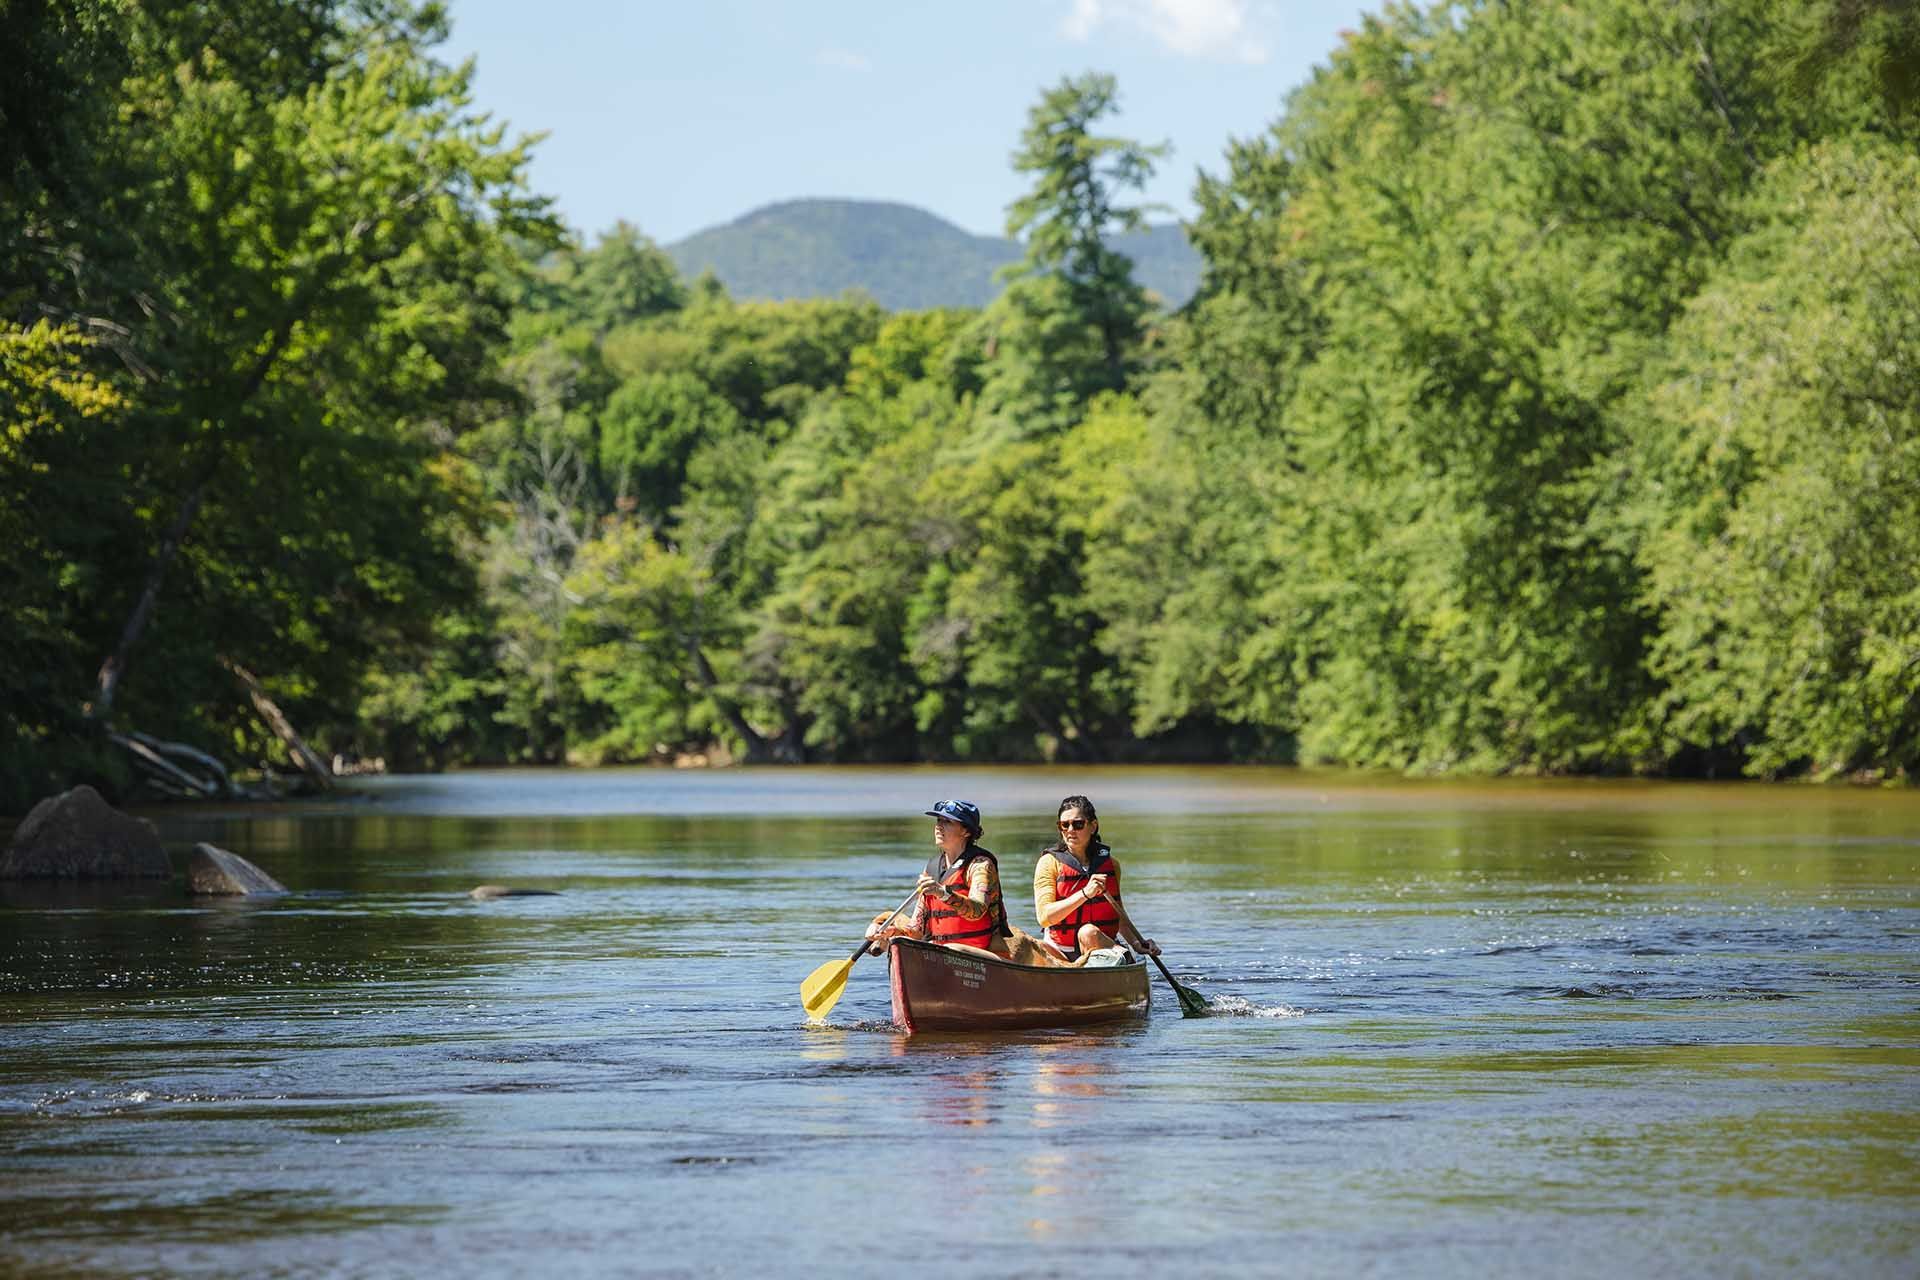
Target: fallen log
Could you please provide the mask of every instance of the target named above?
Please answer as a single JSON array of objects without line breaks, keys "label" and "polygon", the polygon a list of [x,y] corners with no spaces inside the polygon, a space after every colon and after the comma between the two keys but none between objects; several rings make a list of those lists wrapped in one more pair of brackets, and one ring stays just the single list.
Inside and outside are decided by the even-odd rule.
[{"label": "fallen log", "polygon": [[217,778],[221,795],[235,795],[237,790],[225,765],[215,757],[188,744],[160,740],[139,731],[129,730],[126,736],[164,756],[177,757],[199,765]]},{"label": "fallen log", "polygon": [[321,791],[333,790],[334,779],[326,763],[304,741],[282,711],[272,700],[254,675],[223,655],[219,661],[245,688],[255,710],[262,720],[286,747],[295,764]]},{"label": "fallen log", "polygon": [[140,739],[146,735],[125,735],[109,731],[108,739],[131,753],[157,789],[186,797],[209,798],[222,794],[221,783],[193,775],[165,758],[162,753]]}]

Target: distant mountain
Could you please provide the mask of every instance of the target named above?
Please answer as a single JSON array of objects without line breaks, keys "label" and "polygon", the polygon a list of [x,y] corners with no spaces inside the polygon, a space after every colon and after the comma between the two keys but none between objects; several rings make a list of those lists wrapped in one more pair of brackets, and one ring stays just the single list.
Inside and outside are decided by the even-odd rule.
[{"label": "distant mountain", "polygon": [[[702,231],[664,248],[689,281],[710,270],[736,298],[789,299],[836,296],[850,289],[861,289],[891,310],[913,310],[945,305],[984,306],[1001,291],[993,272],[1023,255],[1020,246],[1006,238],[975,236],[921,209],[897,203],[830,199],[803,199],[766,206],[725,225]],[[1202,262],[1178,224],[1163,224],[1117,238],[1115,246],[1135,260],[1135,278],[1173,306],[1182,304],[1197,290]]]}]

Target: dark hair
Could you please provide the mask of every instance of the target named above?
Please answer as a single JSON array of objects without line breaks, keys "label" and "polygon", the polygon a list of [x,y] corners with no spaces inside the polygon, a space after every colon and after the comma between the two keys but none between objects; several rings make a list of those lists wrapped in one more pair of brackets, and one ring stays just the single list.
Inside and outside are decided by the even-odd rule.
[{"label": "dark hair", "polygon": [[1062,800],[1058,807],[1056,817],[1070,808],[1077,808],[1082,810],[1090,824],[1097,824],[1097,813],[1093,804],[1089,798],[1083,795],[1071,795]]}]

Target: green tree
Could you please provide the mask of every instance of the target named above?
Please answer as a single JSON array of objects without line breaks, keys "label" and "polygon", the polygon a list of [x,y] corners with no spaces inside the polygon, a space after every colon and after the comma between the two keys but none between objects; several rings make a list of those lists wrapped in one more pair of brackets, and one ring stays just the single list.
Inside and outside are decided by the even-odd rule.
[{"label": "green tree", "polygon": [[1264,549],[1243,559],[1262,573],[1258,627],[1220,663],[1258,661],[1244,698],[1262,699],[1310,758],[1421,768],[1605,769],[1625,763],[1613,730],[1654,690],[1642,663],[1651,620],[1634,602],[1639,570],[1606,532],[1614,499],[1606,477],[1644,361],[1742,226],[1745,196],[1765,160],[1831,123],[1776,94],[1768,63],[1772,8],[1756,0],[1698,5],[1629,4],[1393,6],[1352,34],[1263,142],[1235,149],[1229,180],[1205,187],[1196,240],[1209,255],[1209,283],[1192,321],[1207,348],[1180,377],[1176,397],[1247,445],[1250,511],[1264,510]]},{"label": "green tree", "polygon": [[689,294],[669,256],[636,228],[623,220],[599,236],[593,249],[585,251],[570,247],[559,254],[546,272],[551,298],[571,318],[587,325],[597,335],[656,316],[679,310],[687,304]]},{"label": "green tree", "polygon": [[1866,138],[1826,144],[1777,163],[1755,199],[1757,228],[1736,243],[1723,270],[1690,305],[1649,384],[1643,427],[1629,456],[1646,596],[1661,621],[1650,664],[1666,683],[1640,745],[1667,759],[1691,751],[1727,751],[1754,774],[1804,770],[1823,776],[1864,771],[1912,778],[1920,764],[1920,597],[1911,572],[1920,548],[1920,223],[1920,162],[1909,148]]},{"label": "green tree", "polygon": [[476,605],[445,612],[434,620],[430,644],[412,646],[374,664],[362,679],[362,693],[351,728],[341,733],[342,745],[358,757],[380,761],[392,772],[436,771],[460,762],[505,760],[514,754],[504,721],[506,682],[501,678],[498,643],[503,628],[491,611]]},{"label": "green tree", "polygon": [[749,762],[768,759],[770,746],[742,711],[736,678],[737,614],[713,588],[712,576],[687,553],[663,545],[637,523],[615,519],[582,547],[566,587],[577,603],[569,624],[577,633],[570,651],[584,694],[604,707],[608,727],[581,747],[584,759],[661,757],[686,744],[725,739]]},{"label": "green tree", "polygon": [[[445,32],[436,9],[379,3],[359,6],[164,5],[102,9],[125,74],[88,83],[107,102],[81,152],[62,152],[53,166],[66,180],[8,191],[9,215],[24,217],[38,255],[9,256],[6,297],[101,334],[128,406],[112,432],[84,423],[88,475],[64,469],[55,483],[99,517],[46,555],[72,583],[61,599],[76,637],[105,657],[91,702],[93,715],[210,738],[254,735],[217,657],[262,671],[307,724],[348,715],[367,660],[463,590],[453,539],[468,513],[441,466],[449,444],[501,390],[491,377],[492,350],[504,322],[505,237],[553,232],[521,178],[526,155],[467,107],[466,72],[438,66],[424,50]],[[27,467],[68,466],[28,445]],[[126,684],[136,656],[151,678]]]},{"label": "green tree", "polygon": [[1920,8],[1910,0],[1809,0],[1804,4],[1788,6],[1781,41],[1782,63],[1790,73],[1783,90],[1790,93],[1819,92],[1832,95],[1839,107],[1877,105],[1895,122],[1911,131],[1920,112]]},{"label": "green tree", "polygon": [[599,463],[619,499],[631,501],[656,526],[663,525],[671,508],[679,502],[690,459],[701,445],[721,440],[741,430],[743,424],[733,405],[692,372],[640,374],[627,380],[609,397],[600,419]]},{"label": "green tree", "polygon": [[[754,629],[745,646],[746,670],[768,710],[810,754],[825,759],[912,758],[918,755],[914,706],[922,691],[907,659],[908,610],[930,564],[929,531],[921,495],[940,440],[964,430],[964,408],[936,384],[923,381],[906,386],[899,395],[848,397],[818,402],[768,460],[756,535],[758,560],[770,567],[768,587],[753,608]],[[875,353],[856,357],[855,366],[872,372]]]},{"label": "green tree", "polygon": [[927,691],[916,711],[921,730],[956,754],[983,758],[1103,760],[1127,729],[1127,690],[1099,651],[1103,620],[1088,604],[1083,586],[1084,538],[1077,512],[1099,484],[1098,474],[1063,470],[1060,444],[1057,440],[1013,443],[981,452],[941,457],[919,487],[920,504],[939,551],[912,605],[909,639],[913,667]]},{"label": "green tree", "polygon": [[1045,93],[1032,109],[1013,161],[1016,172],[1033,176],[1033,188],[1008,208],[1007,235],[1025,242],[1025,257],[1010,269],[1011,277],[1052,276],[1061,283],[1073,318],[1089,330],[1097,344],[1099,363],[1086,371],[1082,394],[1124,388],[1137,358],[1143,319],[1151,308],[1144,290],[1133,280],[1131,260],[1109,246],[1113,235],[1144,228],[1149,207],[1121,203],[1128,192],[1141,190],[1154,172],[1154,161],[1169,153],[1167,145],[1149,146],[1092,132],[1096,123],[1117,108],[1117,83],[1110,75],[1090,74],[1065,80]]},{"label": "green tree", "polygon": [[685,310],[610,334],[605,345],[610,363],[624,378],[646,373],[692,373],[723,397],[757,433],[776,438],[786,431],[814,395],[841,387],[852,351],[874,337],[884,316],[876,304],[861,298],[736,304],[722,294],[698,295]]},{"label": "green tree", "polygon": [[8,631],[6,677],[0,687],[0,812],[23,812],[37,796],[58,786],[61,770],[81,761],[89,772],[102,766],[64,743],[80,735],[79,710],[73,691],[84,687],[86,639],[77,628],[71,597],[88,589],[91,567],[80,559],[91,537],[104,541],[111,531],[92,525],[88,516],[106,506],[105,477],[89,482],[88,449],[93,436],[124,421],[127,397],[89,367],[87,358],[95,344],[71,325],[23,327],[0,321],[0,494],[0,545],[9,549],[0,559],[0,599],[4,599]]}]

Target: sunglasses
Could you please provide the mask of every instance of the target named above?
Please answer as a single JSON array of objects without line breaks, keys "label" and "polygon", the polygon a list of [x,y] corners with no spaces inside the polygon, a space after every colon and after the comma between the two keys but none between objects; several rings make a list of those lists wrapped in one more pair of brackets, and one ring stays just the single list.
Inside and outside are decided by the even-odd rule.
[{"label": "sunglasses", "polygon": [[1077,831],[1085,828],[1089,825],[1087,819],[1074,819],[1070,820],[1063,820],[1058,823],[1060,829],[1064,831],[1069,830]]}]

